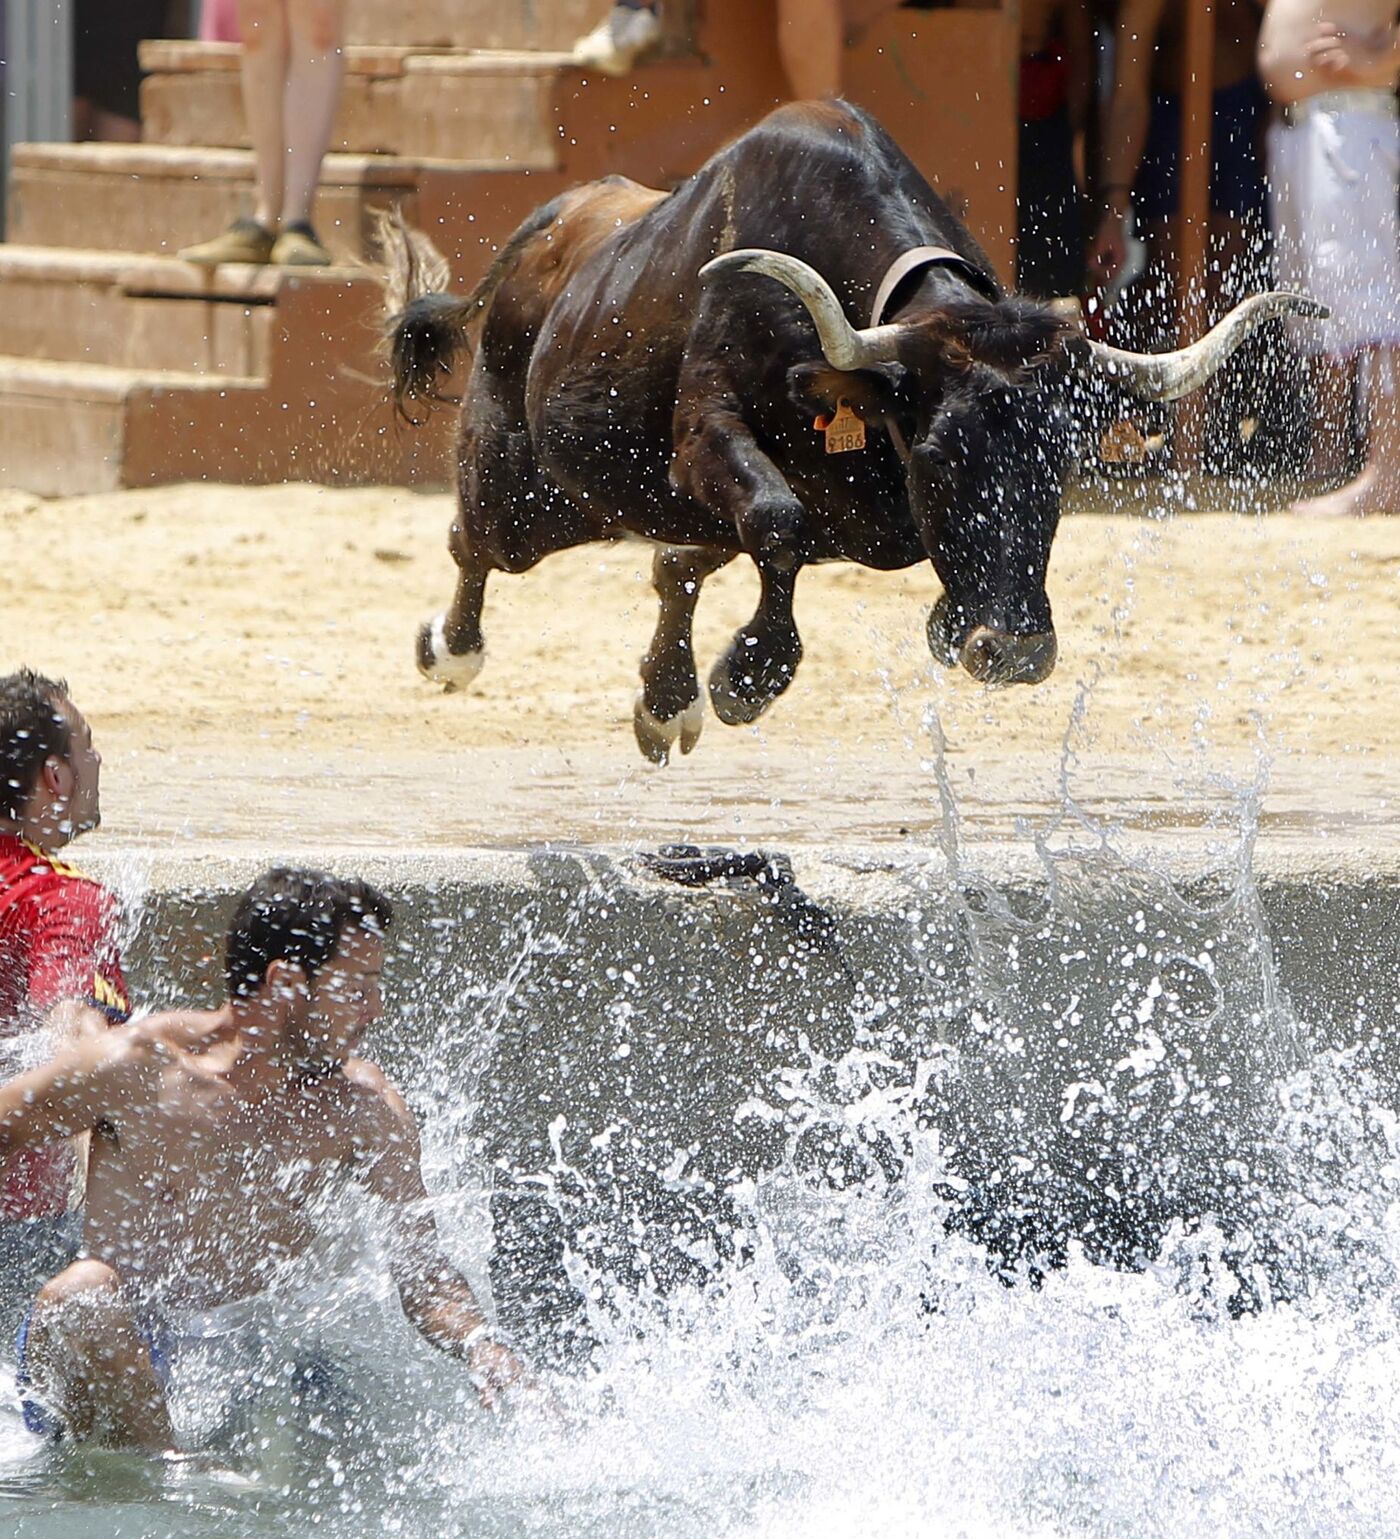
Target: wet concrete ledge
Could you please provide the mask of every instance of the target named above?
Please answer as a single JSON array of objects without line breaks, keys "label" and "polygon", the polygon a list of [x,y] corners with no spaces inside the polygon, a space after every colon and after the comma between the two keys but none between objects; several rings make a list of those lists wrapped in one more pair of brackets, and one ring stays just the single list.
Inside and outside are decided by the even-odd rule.
[{"label": "wet concrete ledge", "polygon": [[[665,889],[637,861],[638,852],[657,848],[653,843],[590,845],[569,842],[531,846],[373,845],[233,842],[189,840],[164,849],[107,842],[81,847],[81,869],[118,885],[134,880],[144,891],[221,894],[237,890],[270,865],[307,865],[358,875],[402,891],[457,884],[531,890],[560,868],[608,872],[647,888]],[[771,849],[789,854],[799,883],[817,897],[834,902],[867,902],[910,881],[932,881],[950,871],[948,851],[927,842],[828,845],[745,840],[733,849]],[[1400,886],[1400,846],[1371,834],[1264,833],[1255,841],[1250,863],[1259,885],[1376,891]],[[1219,868],[1239,845],[1238,830],[1173,829],[1136,832],[1110,840],[1114,847],[1176,881],[1190,883]],[[997,840],[981,838],[960,847],[960,862],[969,870],[1014,886],[1042,881],[1046,871],[1033,839],[1011,837]],[[1089,846],[1091,838],[1072,827],[1050,843]]]},{"label": "wet concrete ledge", "polygon": [[[1029,839],[974,843],[950,855],[929,846],[793,847],[789,859],[797,886],[812,903],[834,915],[847,946],[876,977],[888,973],[915,933],[966,928],[969,895],[1010,897],[1017,927],[1063,902],[1064,852],[1077,850],[1089,869],[1075,884],[1072,909],[1103,936],[1121,932],[1141,903],[1170,892],[1201,913],[1258,902],[1258,936],[1297,1015],[1328,1037],[1353,1031],[1358,1010],[1400,1023],[1389,1001],[1400,1001],[1400,852],[1359,839],[1260,836],[1249,857],[1250,881],[1242,885],[1238,831],[1211,837],[1198,830],[1125,834],[1104,852],[1080,829],[1056,836],[1047,859]],[[720,880],[702,889],[678,886],[649,873],[637,856],[649,846],[391,849],[320,846],[271,850],[193,843],[166,852],[96,848],[83,867],[126,893],[136,914],[135,963],[162,995],[187,989],[218,992],[209,967],[233,895],[270,864],[307,864],[364,876],[398,899],[401,945],[436,971],[463,968],[486,988],[505,979],[537,936],[562,933],[603,960],[611,953],[669,958],[694,947],[693,923],[708,934],[718,926],[740,950],[747,926],[768,919],[762,891],[750,880]]]}]

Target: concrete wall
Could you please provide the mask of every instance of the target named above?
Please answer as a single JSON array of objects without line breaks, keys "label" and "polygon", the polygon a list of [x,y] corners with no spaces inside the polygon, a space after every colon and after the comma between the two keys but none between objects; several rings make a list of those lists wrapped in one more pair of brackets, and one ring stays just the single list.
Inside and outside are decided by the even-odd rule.
[{"label": "concrete wall", "polygon": [[[563,1352],[574,1317],[561,1259],[565,1244],[634,1282],[666,1287],[724,1257],[728,1186],[785,1161],[827,1185],[898,1177],[914,1140],[937,1128],[958,1179],[956,1217],[1009,1266],[1031,1254],[1054,1259],[1073,1236],[1096,1258],[1122,1263],[1152,1248],[1173,1216],[1222,1211],[1255,1249],[1300,1177],[1279,1127],[1281,1083],[1300,1077],[1305,1095],[1319,1049],[1357,1045],[1387,1096],[1397,1085],[1390,983],[1400,962],[1400,880],[1304,865],[1248,881],[1231,871],[1165,873],[1100,851],[1040,863],[1023,852],[992,851],[951,881],[941,858],[838,851],[802,857],[796,871],[806,895],[835,921],[830,944],[805,923],[802,904],[775,902],[750,881],[695,892],[659,882],[617,852],[463,853],[407,862],[364,856],[335,862],[385,883],[399,904],[387,1018],[370,1046],[424,1112],[436,1185],[493,1187],[501,1306],[522,1327],[551,1322]],[[232,889],[254,868],[227,865],[157,871],[130,954],[137,997],[218,996],[217,940]]]}]

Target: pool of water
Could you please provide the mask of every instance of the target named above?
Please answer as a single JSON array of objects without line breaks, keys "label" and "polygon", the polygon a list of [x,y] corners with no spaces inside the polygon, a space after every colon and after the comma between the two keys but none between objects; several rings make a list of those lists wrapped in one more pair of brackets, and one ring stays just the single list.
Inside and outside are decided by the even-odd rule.
[{"label": "pool of water", "polygon": [[[0,1408],[0,1522],[15,1535],[705,1535],[1175,1534],[1188,1525],[1220,1535],[1396,1533],[1400,1126],[1396,1114],[1394,893],[1383,884],[1264,879],[1254,869],[1255,790],[1246,787],[1183,872],[1067,808],[1011,862],[960,846],[951,809],[941,846],[873,862],[850,852],[796,864],[808,905],[742,878],[691,891],[655,879],[622,852],[541,851],[401,880],[388,1015],[372,1048],[422,1115],[428,1181],[447,1246],[538,1365],[540,1389],[499,1420],[480,1411],[460,1370],[416,1340],[384,1286],[376,1215],[347,1199],[325,1213],[316,1345],[336,1366],[329,1400],[278,1396],[276,1369],[308,1348],[292,1304],[265,1328],[270,1389],[234,1415],[217,1371],[175,1387],[175,1419],[201,1457],[176,1467],[118,1454],[51,1453]],[[123,881],[142,902],[131,954],[138,993],[183,995],[217,988],[211,955],[227,884],[143,887],[135,864]]]}]

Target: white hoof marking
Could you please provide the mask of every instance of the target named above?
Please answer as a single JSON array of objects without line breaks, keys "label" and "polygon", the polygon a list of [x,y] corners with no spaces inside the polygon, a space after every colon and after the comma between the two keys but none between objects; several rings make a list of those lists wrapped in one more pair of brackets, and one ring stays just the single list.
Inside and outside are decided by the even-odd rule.
[{"label": "white hoof marking", "polygon": [[638,691],[635,704],[635,718],[640,730],[644,730],[655,740],[666,745],[668,750],[680,742],[682,753],[689,753],[700,739],[704,721],[704,701],[698,697],[673,718],[661,718],[653,714],[646,705],[643,691]]},{"label": "white hoof marking", "polygon": [[484,663],[484,648],[456,655],[449,651],[445,634],[445,615],[439,614],[431,622],[429,637],[432,662],[425,672],[427,676],[436,682],[455,688],[466,688],[475,680]]},{"label": "white hoof marking", "polygon": [[685,708],[677,719],[679,724],[682,753],[689,753],[698,742],[703,728],[705,712],[702,696],[698,698]]}]

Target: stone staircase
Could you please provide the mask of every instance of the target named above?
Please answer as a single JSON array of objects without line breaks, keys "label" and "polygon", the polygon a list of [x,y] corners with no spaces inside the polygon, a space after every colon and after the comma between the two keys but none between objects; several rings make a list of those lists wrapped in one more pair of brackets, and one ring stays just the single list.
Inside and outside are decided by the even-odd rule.
[{"label": "stone staircase", "polygon": [[[0,243],[0,484],[59,495],[178,480],[445,483],[450,477],[451,412],[438,413],[427,430],[404,430],[392,418],[381,387],[371,229],[374,210],[397,205],[443,249],[459,286],[475,282],[499,244],[531,209],[569,184],[615,171],[661,186],[685,176],[720,143],[782,99],[782,77],[764,0],[671,0],[663,55],[623,81],[582,76],[565,51],[609,6],[599,0],[348,0],[347,79],[317,202],[316,225],[338,263],[333,269],[193,268],[173,255],[249,210],[253,171],[240,95],[235,46],[154,40],[144,45],[143,144],[16,145],[8,190],[8,244]],[[935,149],[951,130],[980,146],[979,171],[953,179],[994,252],[1009,223],[1006,190],[1015,123],[987,130],[1014,78],[1014,11],[899,12],[848,58],[853,97],[875,107],[905,143],[922,134]]]},{"label": "stone staircase", "polygon": [[[482,176],[509,183],[561,169],[550,91],[569,62],[566,48],[605,8],[605,0],[533,0],[505,5],[477,0],[351,0],[347,78],[317,206],[317,223],[338,265],[323,271],[227,266],[210,272],[176,260],[175,251],[218,230],[250,206],[253,169],[242,111],[236,46],[156,40],[143,44],[143,144],[25,144],[14,148],[8,194],[8,242],[0,245],[0,484],[51,494],[81,493],[188,478],[243,482],[282,480],[433,482],[447,479],[448,413],[428,433],[401,431],[385,405],[374,344],[378,289],[368,264],[372,211],[397,204],[415,221],[420,180],[430,174],[441,205],[450,185]],[[501,218],[486,211],[475,246],[486,252],[537,199],[533,190],[499,199]]]}]

